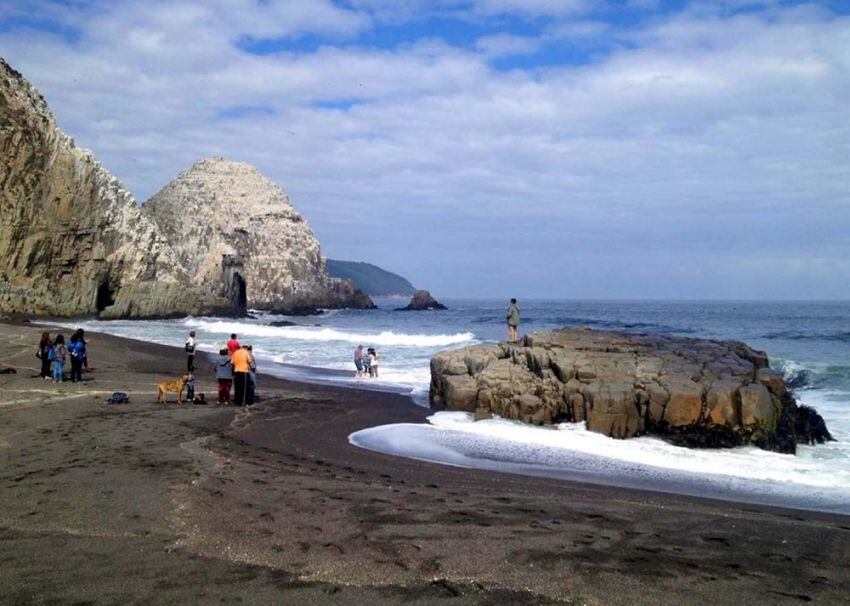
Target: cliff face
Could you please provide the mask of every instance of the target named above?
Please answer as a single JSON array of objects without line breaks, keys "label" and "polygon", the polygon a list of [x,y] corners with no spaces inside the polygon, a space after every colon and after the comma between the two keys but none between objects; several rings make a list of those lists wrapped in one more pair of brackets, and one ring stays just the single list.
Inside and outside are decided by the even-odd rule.
[{"label": "cliff face", "polygon": [[216,160],[201,161],[160,192],[147,207],[141,209],[121,183],[101,166],[90,151],[82,149],[58,129],[45,100],[24,78],[0,58],[0,313],[68,316],[98,314],[104,318],[172,316],[238,312],[250,306],[286,311],[328,307],[373,307],[372,302],[349,282],[329,278],[314,235],[280,188],[246,165]]},{"label": "cliff face", "polygon": [[105,170],[89,151],[75,147],[74,141],[59,130],[42,96],[21,76],[0,58],[0,311],[47,315],[77,315],[99,313],[105,317],[171,315],[209,310],[222,303],[192,287],[170,246],[144,216],[131,195],[114,176]]},{"label": "cliff face", "polygon": [[198,162],[171,182],[144,205],[144,212],[172,245],[179,261],[196,282],[212,295],[226,298],[242,309],[248,307],[285,312],[326,307],[373,307],[372,301],[347,282],[329,277],[318,241],[303,217],[294,209],[282,188],[248,165],[211,157]]},{"label": "cliff face", "polygon": [[474,412],[479,419],[495,415],[539,425],[561,422],[584,422],[589,430],[617,438],[627,438],[647,433],[663,436],[676,443],[689,446],[726,447],[749,444],[769,450],[794,453],[798,443],[819,443],[832,439],[822,418],[813,409],[798,405],[779,374],[768,367],[768,356],[736,341],[713,341],[667,336],[646,336],[576,329],[567,329],[529,334],[520,345],[477,346],[439,354],[431,360],[431,407]]}]

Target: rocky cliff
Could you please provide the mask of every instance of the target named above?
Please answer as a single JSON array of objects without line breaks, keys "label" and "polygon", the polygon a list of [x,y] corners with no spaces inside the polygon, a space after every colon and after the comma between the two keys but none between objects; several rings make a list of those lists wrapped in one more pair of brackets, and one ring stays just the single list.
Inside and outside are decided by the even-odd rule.
[{"label": "rocky cliff", "polygon": [[90,151],[78,148],[58,127],[43,97],[18,73],[0,58],[0,313],[68,316],[98,314],[105,318],[172,316],[189,314],[238,313],[248,305],[284,311],[322,307],[373,307],[372,301],[347,281],[329,278],[315,236],[281,190],[249,166],[217,160],[201,161],[158,194],[147,207],[141,208],[119,181],[102,167]]},{"label": "rocky cliff", "polygon": [[832,439],[822,419],[813,409],[798,405],[779,374],[769,368],[767,356],[740,342],[705,340],[663,336],[641,336],[574,328],[527,335],[520,345],[476,346],[438,354],[431,360],[431,407],[475,412],[478,419],[494,415],[540,425],[562,422],[585,422],[587,429],[617,438],[627,438],[643,434],[657,434],[682,445],[714,447],[750,444],[769,450],[794,453],[798,443],[817,443]]},{"label": "rocky cliff", "polygon": [[144,211],[172,245],[182,266],[212,295],[228,298],[238,306],[286,312],[325,307],[373,307],[371,300],[354,288],[351,282],[329,277],[318,241],[305,220],[294,208],[283,189],[249,165],[218,158],[208,158],[197,163],[174,179],[144,205]]},{"label": "rocky cliff", "polygon": [[76,147],[73,140],[59,130],[44,99],[21,75],[0,58],[0,311],[45,315],[75,315],[99,313],[106,317],[171,315],[213,309],[222,302],[202,295],[192,287],[176,256],[121,183],[101,166],[90,151]]}]

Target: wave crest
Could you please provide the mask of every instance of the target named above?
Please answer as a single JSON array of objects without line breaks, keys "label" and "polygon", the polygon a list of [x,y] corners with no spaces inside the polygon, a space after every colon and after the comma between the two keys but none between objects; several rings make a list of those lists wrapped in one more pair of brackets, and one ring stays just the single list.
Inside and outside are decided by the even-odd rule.
[{"label": "wave crest", "polygon": [[346,342],[356,344],[383,346],[432,347],[448,346],[469,342],[475,340],[475,335],[469,332],[450,334],[415,334],[397,333],[389,330],[378,333],[359,333],[327,328],[296,326],[279,327],[257,324],[222,321],[200,320],[187,321],[188,324],[201,331],[226,334],[235,333],[241,336],[274,337],[304,341],[329,342]]}]

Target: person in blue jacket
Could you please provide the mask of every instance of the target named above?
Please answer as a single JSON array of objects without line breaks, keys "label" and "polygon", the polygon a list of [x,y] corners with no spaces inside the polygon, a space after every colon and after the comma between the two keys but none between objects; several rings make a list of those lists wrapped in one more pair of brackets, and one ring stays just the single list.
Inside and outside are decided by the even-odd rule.
[{"label": "person in blue jacket", "polygon": [[84,338],[81,330],[77,330],[70,338],[68,346],[68,351],[71,361],[71,380],[73,383],[82,382],[82,372],[84,361],[86,354],[86,347]]}]

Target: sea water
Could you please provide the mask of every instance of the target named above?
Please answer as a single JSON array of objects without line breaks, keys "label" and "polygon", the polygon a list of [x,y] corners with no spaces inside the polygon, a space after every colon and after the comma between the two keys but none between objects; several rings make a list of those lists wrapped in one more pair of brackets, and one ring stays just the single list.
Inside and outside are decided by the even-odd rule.
[{"label": "sea water", "polygon": [[[773,366],[784,373],[799,402],[816,407],[837,441],[824,445],[799,447],[797,456],[769,453],[754,448],[702,451],[679,448],[653,437],[616,441],[585,430],[581,424],[564,424],[546,429],[500,419],[475,422],[466,413],[436,412],[425,425],[388,425],[358,432],[349,439],[359,446],[402,456],[451,464],[693,494],[850,513],[850,302],[622,302],[600,301],[520,301],[522,316],[521,332],[571,326],[717,339],[738,339],[767,352]],[[252,344],[262,372],[298,379],[410,394],[420,405],[427,405],[430,359],[437,351],[504,339],[507,302],[490,300],[446,300],[448,312],[395,312],[401,300],[378,300],[379,310],[331,310],[321,315],[296,318],[258,314],[252,319],[192,318],[158,321],[90,321],[81,323],[82,328],[171,345],[182,345],[189,330],[197,331],[200,350],[215,351],[235,332],[242,343]],[[353,350],[359,344],[379,350],[380,379],[358,379],[354,377]],[[297,326],[270,326],[281,319],[295,322]]]}]

